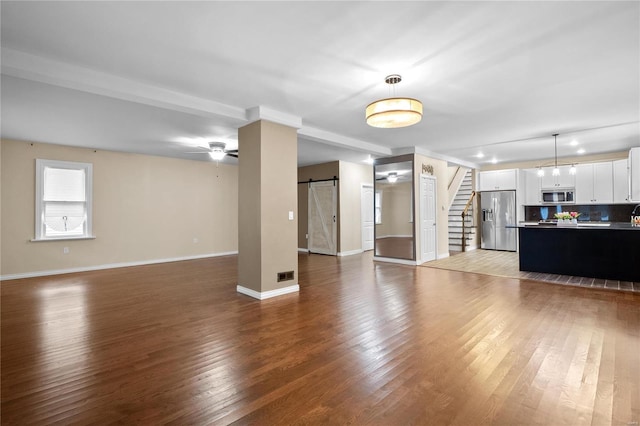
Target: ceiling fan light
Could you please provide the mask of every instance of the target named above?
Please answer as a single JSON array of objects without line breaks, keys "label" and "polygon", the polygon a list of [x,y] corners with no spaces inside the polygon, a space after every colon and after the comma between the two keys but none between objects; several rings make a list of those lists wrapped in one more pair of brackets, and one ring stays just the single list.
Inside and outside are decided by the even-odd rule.
[{"label": "ceiling fan light", "polygon": [[376,101],[368,105],[366,109],[366,123],[373,127],[384,128],[399,128],[413,125],[421,121],[423,113],[423,107],[421,101],[411,98],[388,98]]},{"label": "ceiling fan light", "polygon": [[226,154],[224,150],[220,149],[215,149],[214,147],[209,153],[210,156],[213,160],[218,161],[222,160],[225,156]]}]

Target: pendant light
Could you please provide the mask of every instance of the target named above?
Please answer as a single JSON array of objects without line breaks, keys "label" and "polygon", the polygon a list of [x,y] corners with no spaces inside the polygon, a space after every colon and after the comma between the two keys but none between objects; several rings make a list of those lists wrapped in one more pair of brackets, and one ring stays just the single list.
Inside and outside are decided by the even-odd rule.
[{"label": "pendant light", "polygon": [[[417,99],[400,97],[392,97],[376,101],[368,105],[365,112],[367,124],[374,127],[383,128],[399,128],[413,125],[421,121],[423,112],[423,107],[421,102]],[[402,80],[401,75],[394,74],[386,77],[384,81],[392,87]]]},{"label": "pendant light", "polygon": [[557,134],[553,134],[554,138],[555,156],[555,164],[552,173],[553,176],[558,176],[560,175],[560,171],[558,167],[557,158],[557,137],[559,134],[555,133]]}]

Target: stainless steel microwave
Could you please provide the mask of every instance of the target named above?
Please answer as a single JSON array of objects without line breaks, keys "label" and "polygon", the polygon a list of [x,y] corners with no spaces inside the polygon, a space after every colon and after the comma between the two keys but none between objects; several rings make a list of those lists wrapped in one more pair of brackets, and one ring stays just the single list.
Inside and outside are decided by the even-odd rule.
[{"label": "stainless steel microwave", "polygon": [[568,204],[575,203],[575,199],[574,195],[575,189],[555,189],[553,190],[543,190],[541,199],[543,203],[554,204]]}]

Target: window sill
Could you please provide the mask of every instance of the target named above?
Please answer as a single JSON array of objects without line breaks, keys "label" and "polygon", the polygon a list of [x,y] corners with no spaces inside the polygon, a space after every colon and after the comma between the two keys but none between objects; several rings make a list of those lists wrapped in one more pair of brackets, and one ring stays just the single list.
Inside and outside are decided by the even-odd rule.
[{"label": "window sill", "polygon": [[92,240],[97,238],[94,236],[80,236],[78,237],[66,237],[52,238],[32,239],[28,241],[33,242],[44,242],[59,241],[80,240]]}]

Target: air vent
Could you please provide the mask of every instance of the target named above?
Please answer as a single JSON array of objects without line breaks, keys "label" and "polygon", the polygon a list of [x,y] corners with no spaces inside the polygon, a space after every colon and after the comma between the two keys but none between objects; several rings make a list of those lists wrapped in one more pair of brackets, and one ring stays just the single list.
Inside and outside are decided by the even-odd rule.
[{"label": "air vent", "polygon": [[278,272],[277,275],[277,282],[292,280],[294,279],[294,271],[287,271],[285,272]]}]

